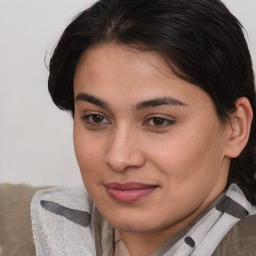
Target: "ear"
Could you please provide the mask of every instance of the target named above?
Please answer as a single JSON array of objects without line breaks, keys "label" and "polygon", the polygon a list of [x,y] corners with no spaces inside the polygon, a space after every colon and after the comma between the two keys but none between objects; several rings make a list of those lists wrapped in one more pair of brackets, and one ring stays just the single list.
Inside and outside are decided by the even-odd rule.
[{"label": "ear", "polygon": [[235,103],[236,107],[236,111],[231,115],[230,126],[230,131],[228,139],[226,155],[227,156],[231,158],[235,158],[238,157],[246,145],[248,141],[250,133],[252,120],[253,116],[253,112],[250,103],[248,99],[244,97],[242,97],[237,99]]}]

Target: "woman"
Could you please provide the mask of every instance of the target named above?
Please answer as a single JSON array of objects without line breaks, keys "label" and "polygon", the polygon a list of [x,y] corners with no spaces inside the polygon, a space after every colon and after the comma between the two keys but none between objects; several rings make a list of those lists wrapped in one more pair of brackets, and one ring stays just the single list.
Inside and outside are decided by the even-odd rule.
[{"label": "woman", "polygon": [[65,30],[55,50],[50,63],[49,90],[54,102],[59,108],[70,111],[74,118],[74,147],[86,190],[68,189],[53,189],[39,192],[34,196],[32,204],[32,219],[37,255],[231,255],[253,255],[255,247],[256,212],[255,149],[255,101],[254,78],[250,55],[240,24],[220,1],[196,0],[101,0],[77,16]]}]

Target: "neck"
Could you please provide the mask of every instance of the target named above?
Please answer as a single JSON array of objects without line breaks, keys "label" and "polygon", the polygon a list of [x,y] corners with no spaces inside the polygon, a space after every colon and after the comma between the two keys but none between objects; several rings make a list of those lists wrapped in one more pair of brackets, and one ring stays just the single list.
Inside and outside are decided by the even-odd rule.
[{"label": "neck", "polygon": [[132,256],[146,256],[150,255],[156,251],[162,245],[172,237],[176,235],[169,232],[165,232],[161,231],[160,232],[144,233],[139,233],[121,232],[122,239],[125,245],[129,252]]},{"label": "neck", "polygon": [[191,216],[189,219],[185,219],[166,228],[155,231],[149,232],[137,232],[139,233],[121,231],[120,233],[123,241],[126,247],[132,256],[147,256],[152,254],[166,242],[170,239],[173,239],[169,244],[174,244],[185,234],[183,233],[188,231],[190,227],[190,223],[194,221],[199,214],[195,211],[195,216]]},{"label": "neck", "polygon": [[174,244],[185,235],[184,232],[186,233],[195,222],[205,213],[209,211],[207,209],[211,208],[212,203],[207,205],[203,204],[197,209],[189,216],[172,225],[170,225],[166,228],[160,229],[156,231],[148,232],[132,232],[120,231],[121,237],[125,245],[129,252],[133,256],[147,256],[152,254],[166,242],[171,238],[170,244]]}]

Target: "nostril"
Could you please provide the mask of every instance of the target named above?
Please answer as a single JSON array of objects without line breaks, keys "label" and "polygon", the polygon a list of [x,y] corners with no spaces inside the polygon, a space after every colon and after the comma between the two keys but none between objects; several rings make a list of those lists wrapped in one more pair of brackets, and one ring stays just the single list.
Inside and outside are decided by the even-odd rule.
[{"label": "nostril", "polygon": [[131,168],[139,168],[143,166],[145,161],[143,154],[139,151],[133,151],[127,152],[127,148],[125,153],[120,150],[116,152],[108,152],[106,159],[106,164],[110,166],[113,171],[117,171],[120,172],[125,171]]},{"label": "nostril", "polygon": [[124,171],[129,165],[129,163],[128,158],[121,157],[116,155],[110,155],[107,159],[107,163],[111,168],[112,169],[115,171]]}]

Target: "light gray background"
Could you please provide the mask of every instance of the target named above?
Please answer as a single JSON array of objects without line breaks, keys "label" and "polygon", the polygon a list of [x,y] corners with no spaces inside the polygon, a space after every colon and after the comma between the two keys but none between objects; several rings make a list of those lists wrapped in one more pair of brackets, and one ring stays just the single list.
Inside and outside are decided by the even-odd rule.
[{"label": "light gray background", "polygon": [[[68,114],[57,109],[53,104],[48,93],[47,84],[48,73],[44,61],[45,55],[47,64],[52,50],[62,32],[73,16],[92,4],[95,0],[0,0],[0,182],[25,183],[33,185],[72,185],[82,184],[73,149],[72,136],[72,119]],[[226,6],[237,16],[248,32],[248,41],[255,64],[256,62],[256,0],[225,0]]]}]

